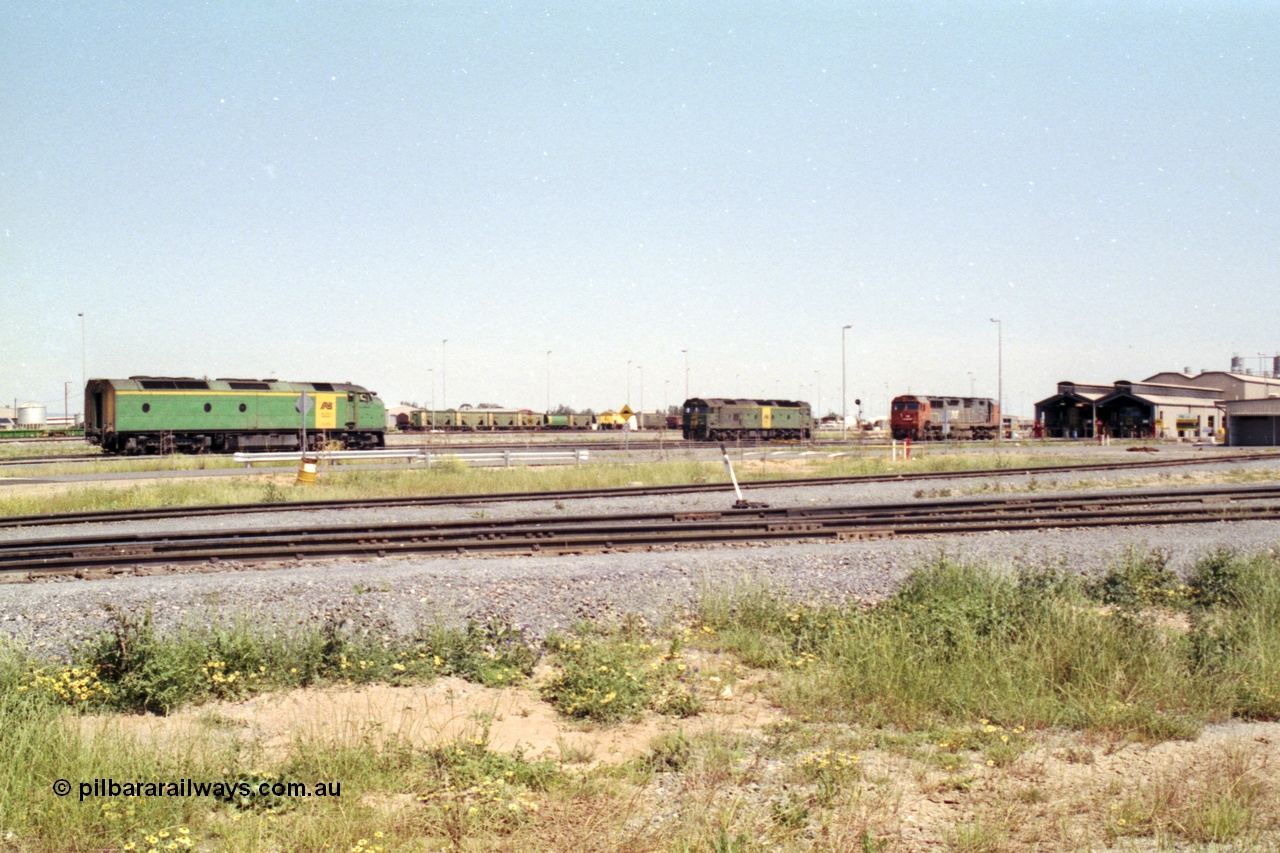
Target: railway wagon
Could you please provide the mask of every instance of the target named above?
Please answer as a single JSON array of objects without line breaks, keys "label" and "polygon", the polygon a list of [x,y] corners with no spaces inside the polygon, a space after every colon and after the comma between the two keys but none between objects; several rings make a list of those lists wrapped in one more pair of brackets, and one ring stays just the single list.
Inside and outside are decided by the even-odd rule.
[{"label": "railway wagon", "polygon": [[810,405],[802,401],[707,398],[691,398],[683,404],[682,430],[685,439],[715,441],[743,438],[798,440],[806,440],[812,436],[813,422]]},{"label": "railway wagon", "polygon": [[594,427],[594,416],[587,414],[572,414],[548,413],[534,416],[542,421],[537,425],[541,428],[556,430],[588,430]]},{"label": "railway wagon", "polygon": [[993,439],[997,436],[999,427],[999,406],[989,398],[900,395],[892,400],[890,420],[891,432],[893,439],[910,439],[914,441],[950,439],[969,439],[978,440]]},{"label": "railway wagon", "polygon": [[[317,449],[335,440],[354,450],[385,446],[386,412],[383,401],[365,387],[348,383],[288,382],[273,380],[133,376],[127,379],[92,379],[85,390],[86,440],[112,454],[181,453],[299,450],[301,428],[305,421],[308,449]],[[313,404],[305,417],[295,407],[304,391]]]},{"label": "railway wagon", "polygon": [[[505,431],[556,428],[586,428],[590,423],[590,416],[570,416],[560,415],[550,416],[524,409],[464,409],[442,410],[415,409],[409,414],[408,423],[400,428],[411,431]],[[575,425],[584,418],[582,427]]]}]

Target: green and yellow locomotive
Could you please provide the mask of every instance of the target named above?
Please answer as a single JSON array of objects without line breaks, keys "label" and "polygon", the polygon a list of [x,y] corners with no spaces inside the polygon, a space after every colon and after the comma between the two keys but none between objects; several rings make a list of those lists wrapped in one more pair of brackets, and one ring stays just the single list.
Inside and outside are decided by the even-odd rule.
[{"label": "green and yellow locomotive", "polygon": [[[135,376],[128,379],[92,379],[85,390],[85,440],[115,454],[228,452],[300,449],[302,430],[305,425],[307,449],[316,449],[336,440],[351,450],[385,446],[386,408],[374,392],[354,384],[243,379],[209,379]],[[305,416],[300,410],[304,393],[310,406]]]},{"label": "green and yellow locomotive", "polygon": [[812,436],[813,420],[809,403],[799,401],[709,398],[692,398],[683,403],[683,435],[685,439],[718,441],[738,439],[795,440],[807,440]]}]

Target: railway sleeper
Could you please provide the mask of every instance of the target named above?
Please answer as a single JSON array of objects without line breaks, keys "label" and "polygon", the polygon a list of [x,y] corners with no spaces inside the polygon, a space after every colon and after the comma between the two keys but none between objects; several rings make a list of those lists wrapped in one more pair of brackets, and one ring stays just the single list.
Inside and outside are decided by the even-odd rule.
[{"label": "railway sleeper", "polygon": [[135,556],[144,556],[154,554],[156,548],[149,546],[121,547],[110,546],[73,550],[71,555],[76,559],[91,559],[103,557],[124,558]]},{"label": "railway sleeper", "polygon": [[818,532],[826,529],[824,524],[817,522],[771,522],[766,525],[767,532]]},{"label": "railway sleeper", "polygon": [[895,536],[895,531],[890,528],[885,528],[881,529],[872,529],[860,530],[840,531],[836,533],[835,539],[840,542],[872,539],[889,538]]}]

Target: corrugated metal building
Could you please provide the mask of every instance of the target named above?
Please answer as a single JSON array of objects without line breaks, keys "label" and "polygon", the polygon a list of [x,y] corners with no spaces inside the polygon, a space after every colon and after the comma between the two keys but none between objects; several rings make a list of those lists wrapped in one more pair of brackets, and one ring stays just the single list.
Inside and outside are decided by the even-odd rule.
[{"label": "corrugated metal building", "polygon": [[1266,399],[1242,400],[1225,403],[1226,417],[1226,443],[1231,446],[1280,446],[1280,396]]},{"label": "corrugated metal building", "polygon": [[1143,382],[1118,381],[1112,394],[1098,400],[1099,417],[1108,435],[1129,438],[1186,438],[1191,439],[1212,438],[1222,423],[1221,405],[1223,392],[1216,388]]},{"label": "corrugated metal building", "polygon": [[[1058,384],[1058,394],[1036,403],[1036,419],[1047,437],[1092,438],[1095,425],[1105,434],[1117,437],[1187,438],[1224,438],[1227,426],[1225,405],[1237,401],[1266,401],[1280,396],[1280,378],[1225,371],[1210,371],[1197,374],[1178,372],[1158,373],[1140,382],[1119,381],[1109,385],[1063,382]],[[1249,436],[1261,436],[1264,427],[1254,422],[1242,427]]]},{"label": "corrugated metal building", "polygon": [[1097,402],[1115,390],[1113,385],[1084,384],[1067,381],[1058,383],[1058,394],[1036,404],[1036,421],[1041,424],[1046,436],[1062,438],[1091,438],[1095,436],[1094,425],[1097,418]]},{"label": "corrugated metal building", "polygon": [[1059,383],[1057,394],[1035,404],[1036,417],[1046,437],[1073,438],[1091,438],[1096,435],[1095,428],[1105,435],[1123,438],[1178,438],[1195,439],[1212,437],[1222,426],[1221,403],[1225,394],[1218,388],[1148,381],[1136,382],[1122,380],[1109,385],[1071,383]]},{"label": "corrugated metal building", "polygon": [[1155,383],[1216,388],[1221,390],[1225,401],[1260,399],[1280,395],[1280,378],[1220,371],[1209,371],[1193,375],[1176,372],[1159,373],[1143,381]]}]

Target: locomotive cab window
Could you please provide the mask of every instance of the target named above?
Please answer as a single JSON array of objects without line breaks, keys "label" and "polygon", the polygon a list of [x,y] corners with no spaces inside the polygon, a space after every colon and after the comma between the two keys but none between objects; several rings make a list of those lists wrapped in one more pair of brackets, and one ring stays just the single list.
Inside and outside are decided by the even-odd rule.
[{"label": "locomotive cab window", "polygon": [[367,403],[371,402],[371,396],[368,394],[360,394],[360,402]]}]

